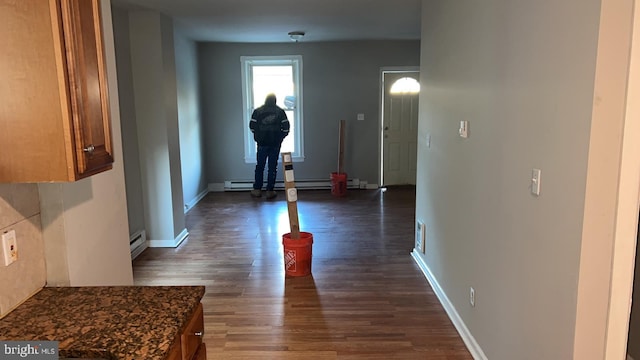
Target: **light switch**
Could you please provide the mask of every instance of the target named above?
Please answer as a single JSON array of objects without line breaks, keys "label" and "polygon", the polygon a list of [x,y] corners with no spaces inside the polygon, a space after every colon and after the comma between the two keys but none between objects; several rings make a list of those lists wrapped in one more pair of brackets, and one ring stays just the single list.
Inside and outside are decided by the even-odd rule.
[{"label": "light switch", "polygon": [[460,121],[459,132],[460,137],[464,138],[468,138],[468,121]]},{"label": "light switch", "polygon": [[540,183],[541,179],[541,170],[539,169],[534,169],[532,170],[531,183],[531,193],[536,196],[540,195],[540,191],[541,187]]},{"label": "light switch", "polygon": [[364,113],[360,113],[358,114],[357,115],[357,120],[361,121],[365,120],[365,115]]},{"label": "light switch", "polygon": [[425,144],[426,142],[426,147],[429,148],[430,148],[431,142],[431,134],[427,134]]}]

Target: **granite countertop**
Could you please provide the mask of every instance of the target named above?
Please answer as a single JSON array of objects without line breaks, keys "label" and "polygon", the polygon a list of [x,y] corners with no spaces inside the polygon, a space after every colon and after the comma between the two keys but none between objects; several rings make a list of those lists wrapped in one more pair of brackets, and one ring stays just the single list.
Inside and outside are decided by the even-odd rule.
[{"label": "granite countertop", "polygon": [[176,336],[184,327],[205,293],[205,286],[119,286],[117,287],[74,287],[44,288],[0,320],[0,340],[22,340],[59,341],[60,357],[123,359],[165,359]]}]

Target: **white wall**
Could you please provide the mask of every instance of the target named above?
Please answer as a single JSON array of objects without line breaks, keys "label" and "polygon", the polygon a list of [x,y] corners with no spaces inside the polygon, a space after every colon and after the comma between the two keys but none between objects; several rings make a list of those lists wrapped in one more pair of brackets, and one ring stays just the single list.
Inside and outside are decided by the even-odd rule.
[{"label": "white wall", "polygon": [[[44,244],[42,235],[40,210],[37,185],[33,184],[0,184],[0,234],[10,231],[15,231],[18,254],[18,260],[7,267],[0,265],[0,312],[0,318],[6,314],[44,286],[46,279]],[[2,249],[0,249],[0,259],[4,259]]]},{"label": "white wall", "polygon": [[[599,39],[601,0],[575,0],[520,2],[493,0],[483,1],[423,1],[419,142],[416,217],[427,225],[426,254],[417,257],[431,272],[480,349],[488,359],[601,359],[604,355],[604,337],[592,338],[606,330],[606,324],[600,321],[609,309],[600,305],[601,298],[607,299],[610,268],[600,266],[611,257],[613,221],[620,151],[620,137],[624,114],[619,111],[624,102],[626,67],[618,66],[629,55],[622,48],[609,46],[610,37]],[[599,205],[604,218],[587,218],[600,236],[593,263],[583,255],[585,245],[593,245],[585,217]],[[618,40],[624,44],[628,39],[631,1],[621,0],[609,6],[628,16],[619,18]],[[591,189],[605,195],[600,199],[588,197],[587,164],[596,166],[604,182]],[[530,180],[532,168],[542,169],[542,195],[530,195]],[[578,289],[601,288],[596,300],[579,309],[578,302],[585,299]],[[457,137],[458,121],[470,121],[469,139]],[[612,50],[615,60],[603,66],[598,48]],[[609,126],[604,135],[592,133],[593,118],[598,128],[605,127],[607,117]],[[476,289],[476,307],[469,305],[469,286]],[[601,115],[594,114],[593,107],[607,103]],[[606,85],[596,81],[596,73],[611,81]],[[424,139],[431,134],[431,148],[426,147]],[[602,147],[593,147],[593,139],[600,139]],[[593,158],[602,158],[606,162],[594,163]],[[582,353],[574,352],[580,343]],[[603,169],[613,173],[604,176]],[[600,270],[600,278],[592,277]]]},{"label": "white wall", "polygon": [[116,73],[110,1],[102,1],[103,24],[107,73],[110,95],[110,106],[114,160],[113,169],[74,183],[61,183],[39,184],[43,233],[47,270],[47,286],[56,286],[133,285],[133,279],[130,253],[123,162]]}]

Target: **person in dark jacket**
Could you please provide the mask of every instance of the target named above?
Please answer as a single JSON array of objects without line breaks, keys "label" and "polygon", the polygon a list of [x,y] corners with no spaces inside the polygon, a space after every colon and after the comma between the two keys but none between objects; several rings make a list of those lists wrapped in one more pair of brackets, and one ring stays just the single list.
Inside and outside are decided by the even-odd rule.
[{"label": "person in dark jacket", "polygon": [[271,199],[276,197],[276,193],[274,189],[276,177],[277,163],[282,142],[289,132],[290,124],[286,115],[283,109],[276,105],[276,97],[273,93],[266,96],[264,105],[254,110],[250,119],[249,127],[252,132],[257,145],[257,163],[255,169],[255,176],[252,193],[250,194],[254,197],[260,197],[262,193],[263,180],[265,165],[268,161],[266,192],[267,199]]}]

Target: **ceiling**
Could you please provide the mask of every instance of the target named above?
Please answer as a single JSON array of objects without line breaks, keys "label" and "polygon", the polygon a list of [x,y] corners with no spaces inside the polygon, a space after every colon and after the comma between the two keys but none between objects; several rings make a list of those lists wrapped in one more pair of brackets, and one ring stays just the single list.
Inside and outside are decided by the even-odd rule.
[{"label": "ceiling", "polygon": [[306,33],[301,42],[357,40],[404,40],[420,38],[420,18],[421,0],[243,0],[112,0],[113,4],[131,9],[149,9],[156,10],[173,18],[175,26],[187,36],[197,41],[234,42],[290,42],[287,32],[302,31]]}]

